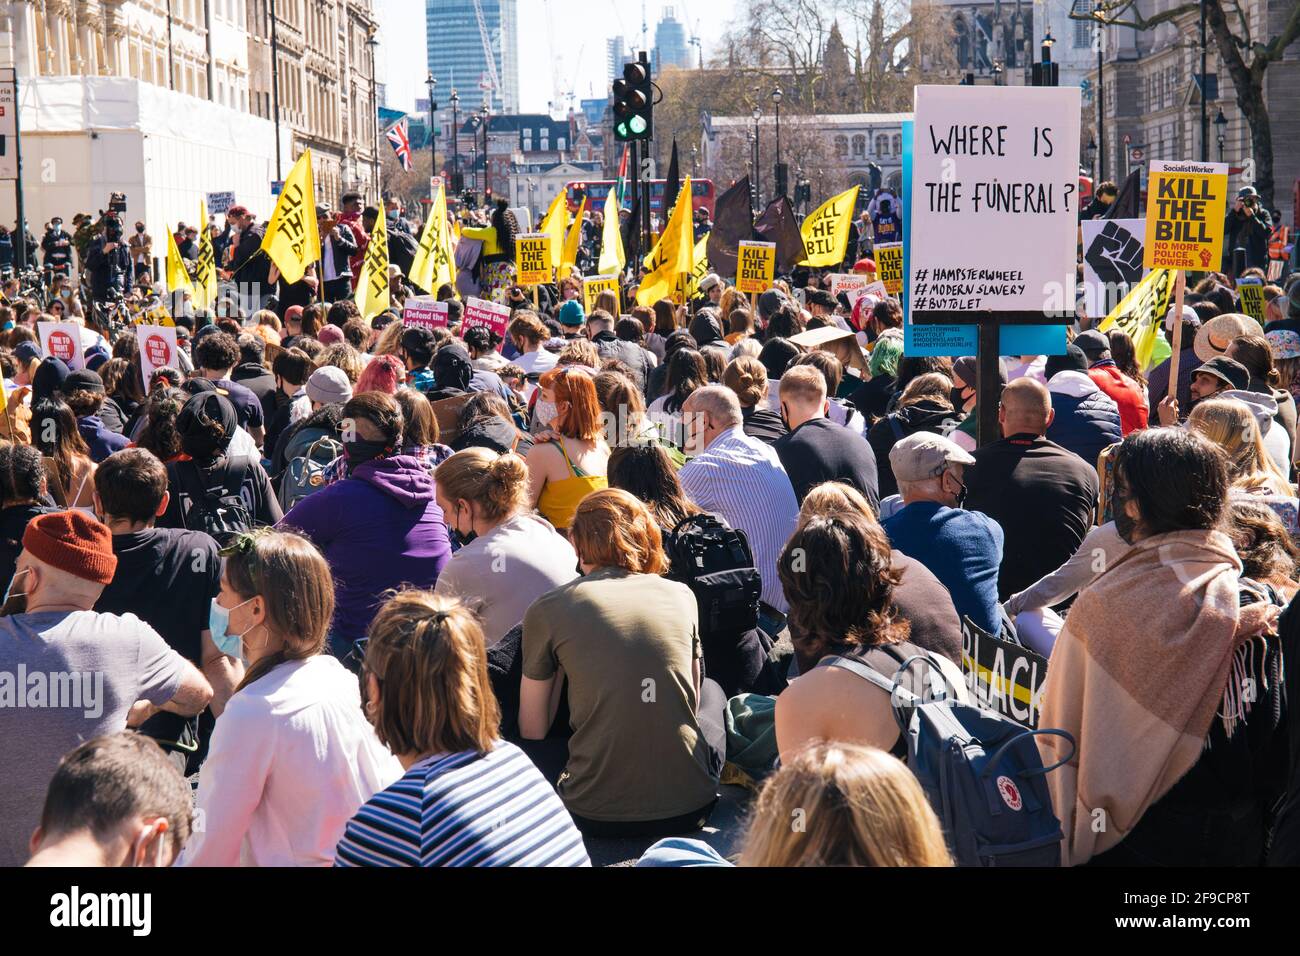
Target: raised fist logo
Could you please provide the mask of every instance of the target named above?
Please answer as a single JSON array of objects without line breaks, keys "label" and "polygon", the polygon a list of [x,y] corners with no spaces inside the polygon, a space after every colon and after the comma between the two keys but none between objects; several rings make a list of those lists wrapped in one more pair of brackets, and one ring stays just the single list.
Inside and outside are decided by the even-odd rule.
[{"label": "raised fist logo", "polygon": [[1211,252],[1207,249],[1202,249],[1199,254],[1201,262],[1202,268],[1205,269],[1209,267],[1211,256]]},{"label": "raised fist logo", "polygon": [[1133,284],[1141,280],[1143,271],[1143,245],[1137,238],[1113,221],[1109,221],[1090,245],[1085,255],[1085,259],[1101,282],[1109,284]]}]

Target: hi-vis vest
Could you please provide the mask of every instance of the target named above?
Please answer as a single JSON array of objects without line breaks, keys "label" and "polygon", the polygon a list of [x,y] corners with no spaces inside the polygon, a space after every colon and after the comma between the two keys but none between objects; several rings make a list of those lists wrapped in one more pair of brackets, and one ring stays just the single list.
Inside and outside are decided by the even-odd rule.
[{"label": "hi-vis vest", "polygon": [[1286,248],[1288,241],[1288,228],[1284,225],[1280,225],[1273,230],[1270,236],[1269,244],[1268,248],[1269,258],[1278,260],[1282,260],[1286,259]]}]

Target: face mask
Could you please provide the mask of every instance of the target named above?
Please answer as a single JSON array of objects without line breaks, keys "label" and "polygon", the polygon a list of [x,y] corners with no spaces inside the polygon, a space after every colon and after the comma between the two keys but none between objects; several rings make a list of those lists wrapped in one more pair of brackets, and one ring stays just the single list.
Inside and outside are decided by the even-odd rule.
[{"label": "face mask", "polygon": [[343,443],[345,457],[350,467],[382,457],[389,453],[392,447],[390,443],[383,441],[357,440]]},{"label": "face mask", "polygon": [[233,609],[226,609],[219,604],[217,598],[213,598],[210,605],[209,628],[214,644],[223,655],[230,657],[237,657],[247,663],[242,644],[243,634],[232,635],[228,633],[229,622],[232,611],[250,602],[253,598],[243,601]]},{"label": "face mask", "polygon": [[145,229],[145,225],[137,225],[136,228],[137,233],[144,233]]},{"label": "face mask", "polygon": [[959,484],[960,489],[955,497],[955,508],[962,508],[966,499],[968,494],[968,490],[965,484],[958,479],[954,475],[953,478]]},{"label": "face mask", "polygon": [[955,411],[962,411],[965,405],[964,388],[954,386],[950,392],[950,400]]},{"label": "face mask", "polygon": [[28,573],[30,569],[23,569],[16,572],[5,592],[3,600],[0,604],[0,615],[6,616],[26,612],[27,596],[25,592],[13,593],[14,584],[20,575]]},{"label": "face mask", "polygon": [[1133,545],[1137,522],[1128,515],[1126,508],[1128,499],[1117,493],[1113,495],[1113,518],[1117,532],[1126,543]]},{"label": "face mask", "polygon": [[535,405],[535,414],[538,425],[542,427],[546,427],[550,425],[558,413],[555,403],[539,398]]},{"label": "face mask", "polygon": [[[464,532],[449,524],[448,528],[453,541],[459,547],[463,547],[469,544],[478,537],[478,533],[472,530]],[[457,505],[456,517],[459,518],[460,506]],[[471,516],[471,525],[472,523],[472,514]]]}]

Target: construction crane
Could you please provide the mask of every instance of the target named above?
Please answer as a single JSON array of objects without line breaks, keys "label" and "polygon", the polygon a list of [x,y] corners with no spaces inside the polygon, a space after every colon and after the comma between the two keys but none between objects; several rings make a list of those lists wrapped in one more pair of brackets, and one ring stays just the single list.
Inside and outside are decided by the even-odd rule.
[{"label": "construction crane", "polygon": [[502,87],[495,63],[495,59],[480,0],[473,0],[473,4],[478,28],[487,66],[490,85],[481,84],[485,90],[486,105],[490,105],[491,96],[495,92],[504,96]]}]

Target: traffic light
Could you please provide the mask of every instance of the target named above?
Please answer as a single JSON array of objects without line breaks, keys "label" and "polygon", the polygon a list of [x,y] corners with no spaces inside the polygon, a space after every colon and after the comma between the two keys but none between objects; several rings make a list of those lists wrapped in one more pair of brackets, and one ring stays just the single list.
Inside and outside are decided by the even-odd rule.
[{"label": "traffic light", "polygon": [[626,63],[623,68],[623,77],[613,82],[615,139],[620,142],[645,141],[652,138],[652,114],[654,90],[646,54],[641,52],[637,61]]}]

